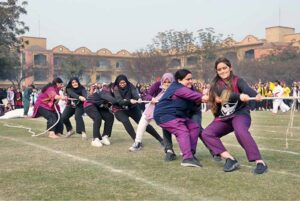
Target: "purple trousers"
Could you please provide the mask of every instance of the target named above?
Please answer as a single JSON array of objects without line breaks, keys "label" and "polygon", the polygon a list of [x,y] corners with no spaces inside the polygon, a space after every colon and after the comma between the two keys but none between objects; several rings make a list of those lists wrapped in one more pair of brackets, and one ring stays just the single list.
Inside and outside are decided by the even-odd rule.
[{"label": "purple trousers", "polygon": [[193,158],[193,154],[195,154],[198,140],[199,132],[199,128],[200,130],[199,124],[196,123],[190,119],[178,118],[175,119],[161,124],[159,126],[171,133],[175,135],[181,151],[183,155],[183,159]]},{"label": "purple trousers", "polygon": [[208,147],[215,155],[223,153],[226,150],[220,139],[222,137],[234,131],[236,137],[239,143],[245,151],[249,162],[262,159],[257,145],[250,133],[249,130],[251,123],[251,117],[247,115],[237,115],[232,118],[227,120],[221,121],[215,120],[204,129],[202,133],[203,140]]}]

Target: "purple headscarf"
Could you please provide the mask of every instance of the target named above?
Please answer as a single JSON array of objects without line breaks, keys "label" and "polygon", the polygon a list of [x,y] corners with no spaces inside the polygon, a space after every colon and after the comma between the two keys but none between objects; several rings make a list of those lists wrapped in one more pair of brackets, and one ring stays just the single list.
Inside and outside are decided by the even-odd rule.
[{"label": "purple headscarf", "polygon": [[161,83],[160,88],[162,88],[164,82],[167,78],[171,83],[174,81],[174,75],[171,73],[167,73],[163,74],[163,75],[161,79]]}]

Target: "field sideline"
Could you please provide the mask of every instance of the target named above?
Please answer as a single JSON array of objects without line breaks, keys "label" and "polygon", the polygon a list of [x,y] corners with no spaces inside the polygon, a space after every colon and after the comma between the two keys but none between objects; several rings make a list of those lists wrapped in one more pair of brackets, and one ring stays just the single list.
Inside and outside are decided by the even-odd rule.
[{"label": "field sideline", "polygon": [[[250,130],[260,148],[261,152],[269,167],[269,173],[255,177],[251,172],[254,167],[254,163],[248,163],[244,152],[237,142],[233,134],[224,137],[223,142],[228,149],[239,161],[242,165],[239,170],[231,173],[224,173],[222,169],[223,164],[214,162],[211,158],[206,148],[199,142],[196,156],[201,160],[204,168],[189,168],[180,166],[181,159],[175,137],[173,140],[178,159],[172,162],[164,162],[164,151],[157,141],[148,134],[144,135],[144,147],[141,151],[133,153],[127,150],[133,142],[120,123],[115,121],[111,141],[113,145],[96,148],[90,145],[91,138],[83,142],[78,134],[70,138],[50,139],[45,135],[34,137],[24,129],[18,128],[8,128],[4,124],[30,126],[37,134],[45,129],[45,120],[41,118],[37,119],[22,119],[0,120],[0,200],[300,200],[300,112],[295,112],[294,124],[287,136],[286,134],[287,127],[291,113],[280,113],[274,117],[270,112],[252,112],[252,125]],[[92,121],[85,116],[88,137],[92,137]],[[203,114],[203,124],[204,128],[213,118],[209,112]],[[160,129],[156,126],[160,134]]]}]

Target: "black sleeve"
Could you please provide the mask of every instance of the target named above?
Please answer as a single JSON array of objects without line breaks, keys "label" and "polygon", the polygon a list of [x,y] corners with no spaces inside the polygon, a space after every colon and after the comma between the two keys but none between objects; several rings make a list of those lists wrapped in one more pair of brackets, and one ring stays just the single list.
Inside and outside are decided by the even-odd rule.
[{"label": "black sleeve", "polygon": [[82,96],[86,98],[87,98],[88,95],[86,90],[83,86],[82,92]]},{"label": "black sleeve", "polygon": [[132,97],[132,99],[138,100],[140,97],[138,93],[138,91],[134,85],[132,84],[130,84],[130,88]]},{"label": "black sleeve", "polygon": [[72,90],[72,88],[67,88],[67,94],[72,98],[74,98],[79,99],[79,95]]},{"label": "black sleeve", "polygon": [[114,88],[113,93],[114,98],[115,98],[118,105],[123,106],[127,106],[131,105],[130,100],[124,99],[121,95],[118,89],[116,88]]},{"label": "black sleeve", "polygon": [[251,97],[255,97],[257,94],[257,92],[248,85],[246,81],[240,78],[238,81],[238,87],[240,91],[240,93],[243,93],[249,95]]},{"label": "black sleeve", "polygon": [[101,96],[101,98],[113,104],[117,104],[118,102],[113,96],[108,93],[102,93]]}]

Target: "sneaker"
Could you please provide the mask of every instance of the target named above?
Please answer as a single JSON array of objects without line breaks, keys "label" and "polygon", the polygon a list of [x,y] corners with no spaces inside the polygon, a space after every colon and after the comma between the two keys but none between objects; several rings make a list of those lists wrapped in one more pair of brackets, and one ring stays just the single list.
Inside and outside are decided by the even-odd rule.
[{"label": "sneaker", "polygon": [[[82,136],[82,140],[86,140],[87,138],[87,136],[85,132],[82,132],[81,136],[82,134],[81,138]],[[98,138],[97,137],[97,139],[98,139]]]},{"label": "sneaker", "polygon": [[102,147],[103,146],[99,138],[95,138],[91,143],[92,146],[97,147]]},{"label": "sneaker", "polygon": [[189,159],[185,159],[181,162],[181,166],[188,167],[201,167],[201,164],[198,162],[200,161],[198,161],[193,158],[187,158]]},{"label": "sneaker", "polygon": [[67,132],[66,136],[67,138],[73,135],[74,133],[75,135],[75,131],[71,130]]},{"label": "sneaker", "polygon": [[110,145],[111,144],[107,135],[106,135],[102,137],[102,142],[101,140],[102,144],[106,145]]},{"label": "sneaker", "polygon": [[199,159],[194,155],[193,154],[193,159],[199,163],[200,167],[202,167],[202,165]]},{"label": "sneaker", "polygon": [[132,152],[141,150],[142,148],[142,143],[140,142],[134,142],[133,144],[129,149],[129,151],[133,151]]},{"label": "sneaker", "polygon": [[229,158],[227,158],[225,163],[224,166],[224,171],[227,172],[231,172],[239,168],[240,165],[239,165],[238,161],[234,159],[235,160],[233,160]]},{"label": "sneaker", "polygon": [[165,157],[165,161],[167,162],[171,161],[176,160],[176,154],[171,150],[167,150],[166,153]]},{"label": "sneaker", "polygon": [[256,167],[253,171],[253,174],[256,174],[254,175],[258,174],[262,174],[267,172],[268,170],[268,166],[262,163],[258,163],[257,162]]}]

